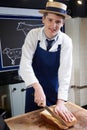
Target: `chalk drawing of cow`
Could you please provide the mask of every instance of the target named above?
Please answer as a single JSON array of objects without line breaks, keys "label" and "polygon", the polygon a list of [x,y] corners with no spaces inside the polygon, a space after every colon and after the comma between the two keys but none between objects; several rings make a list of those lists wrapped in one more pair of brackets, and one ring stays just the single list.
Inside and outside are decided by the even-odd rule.
[{"label": "chalk drawing of cow", "polygon": [[17,27],[17,31],[23,31],[24,35],[26,36],[29,31],[34,28],[38,27],[42,27],[44,25],[42,24],[27,24],[24,22],[19,22]]},{"label": "chalk drawing of cow", "polygon": [[11,64],[14,65],[15,65],[15,61],[16,59],[20,59],[21,57],[21,48],[16,48],[12,49],[8,48],[6,48],[3,50],[3,54],[6,54],[9,59],[11,60]]}]

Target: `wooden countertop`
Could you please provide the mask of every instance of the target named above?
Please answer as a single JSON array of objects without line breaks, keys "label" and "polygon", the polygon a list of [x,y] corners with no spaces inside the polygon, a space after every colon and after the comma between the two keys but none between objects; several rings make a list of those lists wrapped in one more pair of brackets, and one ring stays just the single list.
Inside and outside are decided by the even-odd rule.
[{"label": "wooden countertop", "polygon": [[[7,124],[11,130],[60,130],[59,128],[52,126],[46,122],[40,117],[40,112],[44,109],[40,109],[40,110],[35,111],[24,114],[10,118],[9,118],[5,120]],[[67,102],[66,105],[69,110],[74,114],[77,119],[77,123],[72,127],[67,130],[87,130],[87,110],[84,109],[70,102]]]}]

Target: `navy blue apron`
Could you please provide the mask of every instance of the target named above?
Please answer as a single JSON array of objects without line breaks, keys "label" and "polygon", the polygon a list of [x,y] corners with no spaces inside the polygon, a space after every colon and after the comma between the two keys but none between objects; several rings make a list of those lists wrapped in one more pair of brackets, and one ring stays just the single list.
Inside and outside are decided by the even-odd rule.
[{"label": "navy blue apron", "polygon": [[[48,106],[56,104],[58,91],[58,85],[59,87],[58,80],[58,70],[60,63],[60,57],[61,45],[58,45],[57,51],[55,52],[49,52],[41,48],[40,49],[39,42],[41,41],[38,41],[37,47],[34,55],[32,65],[36,76],[39,81],[39,82],[42,86],[45,94],[46,96],[46,103]],[[39,108],[35,102],[34,104],[34,90],[32,86],[31,88],[27,88],[26,91],[26,99],[25,108],[25,112],[28,112],[39,109],[40,107]]]}]

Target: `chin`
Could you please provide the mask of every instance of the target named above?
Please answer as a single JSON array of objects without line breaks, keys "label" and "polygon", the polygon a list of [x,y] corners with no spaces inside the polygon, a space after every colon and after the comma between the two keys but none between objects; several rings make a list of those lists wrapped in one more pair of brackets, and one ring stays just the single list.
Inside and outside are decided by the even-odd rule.
[{"label": "chin", "polygon": [[50,35],[50,38],[54,38],[56,35],[55,33],[54,35]]}]

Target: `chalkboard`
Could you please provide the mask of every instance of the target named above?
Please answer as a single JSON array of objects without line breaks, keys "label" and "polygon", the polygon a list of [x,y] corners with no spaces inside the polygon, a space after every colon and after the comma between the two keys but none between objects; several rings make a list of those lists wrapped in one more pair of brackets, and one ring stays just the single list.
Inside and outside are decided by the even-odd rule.
[{"label": "chalkboard", "polygon": [[20,62],[21,54],[21,49],[24,42],[24,40],[27,34],[30,30],[34,28],[43,26],[42,23],[41,17],[16,17],[16,16],[14,17],[10,16],[12,17],[7,17],[3,16],[5,17],[0,17],[0,72],[10,71],[17,70],[18,70]]}]

